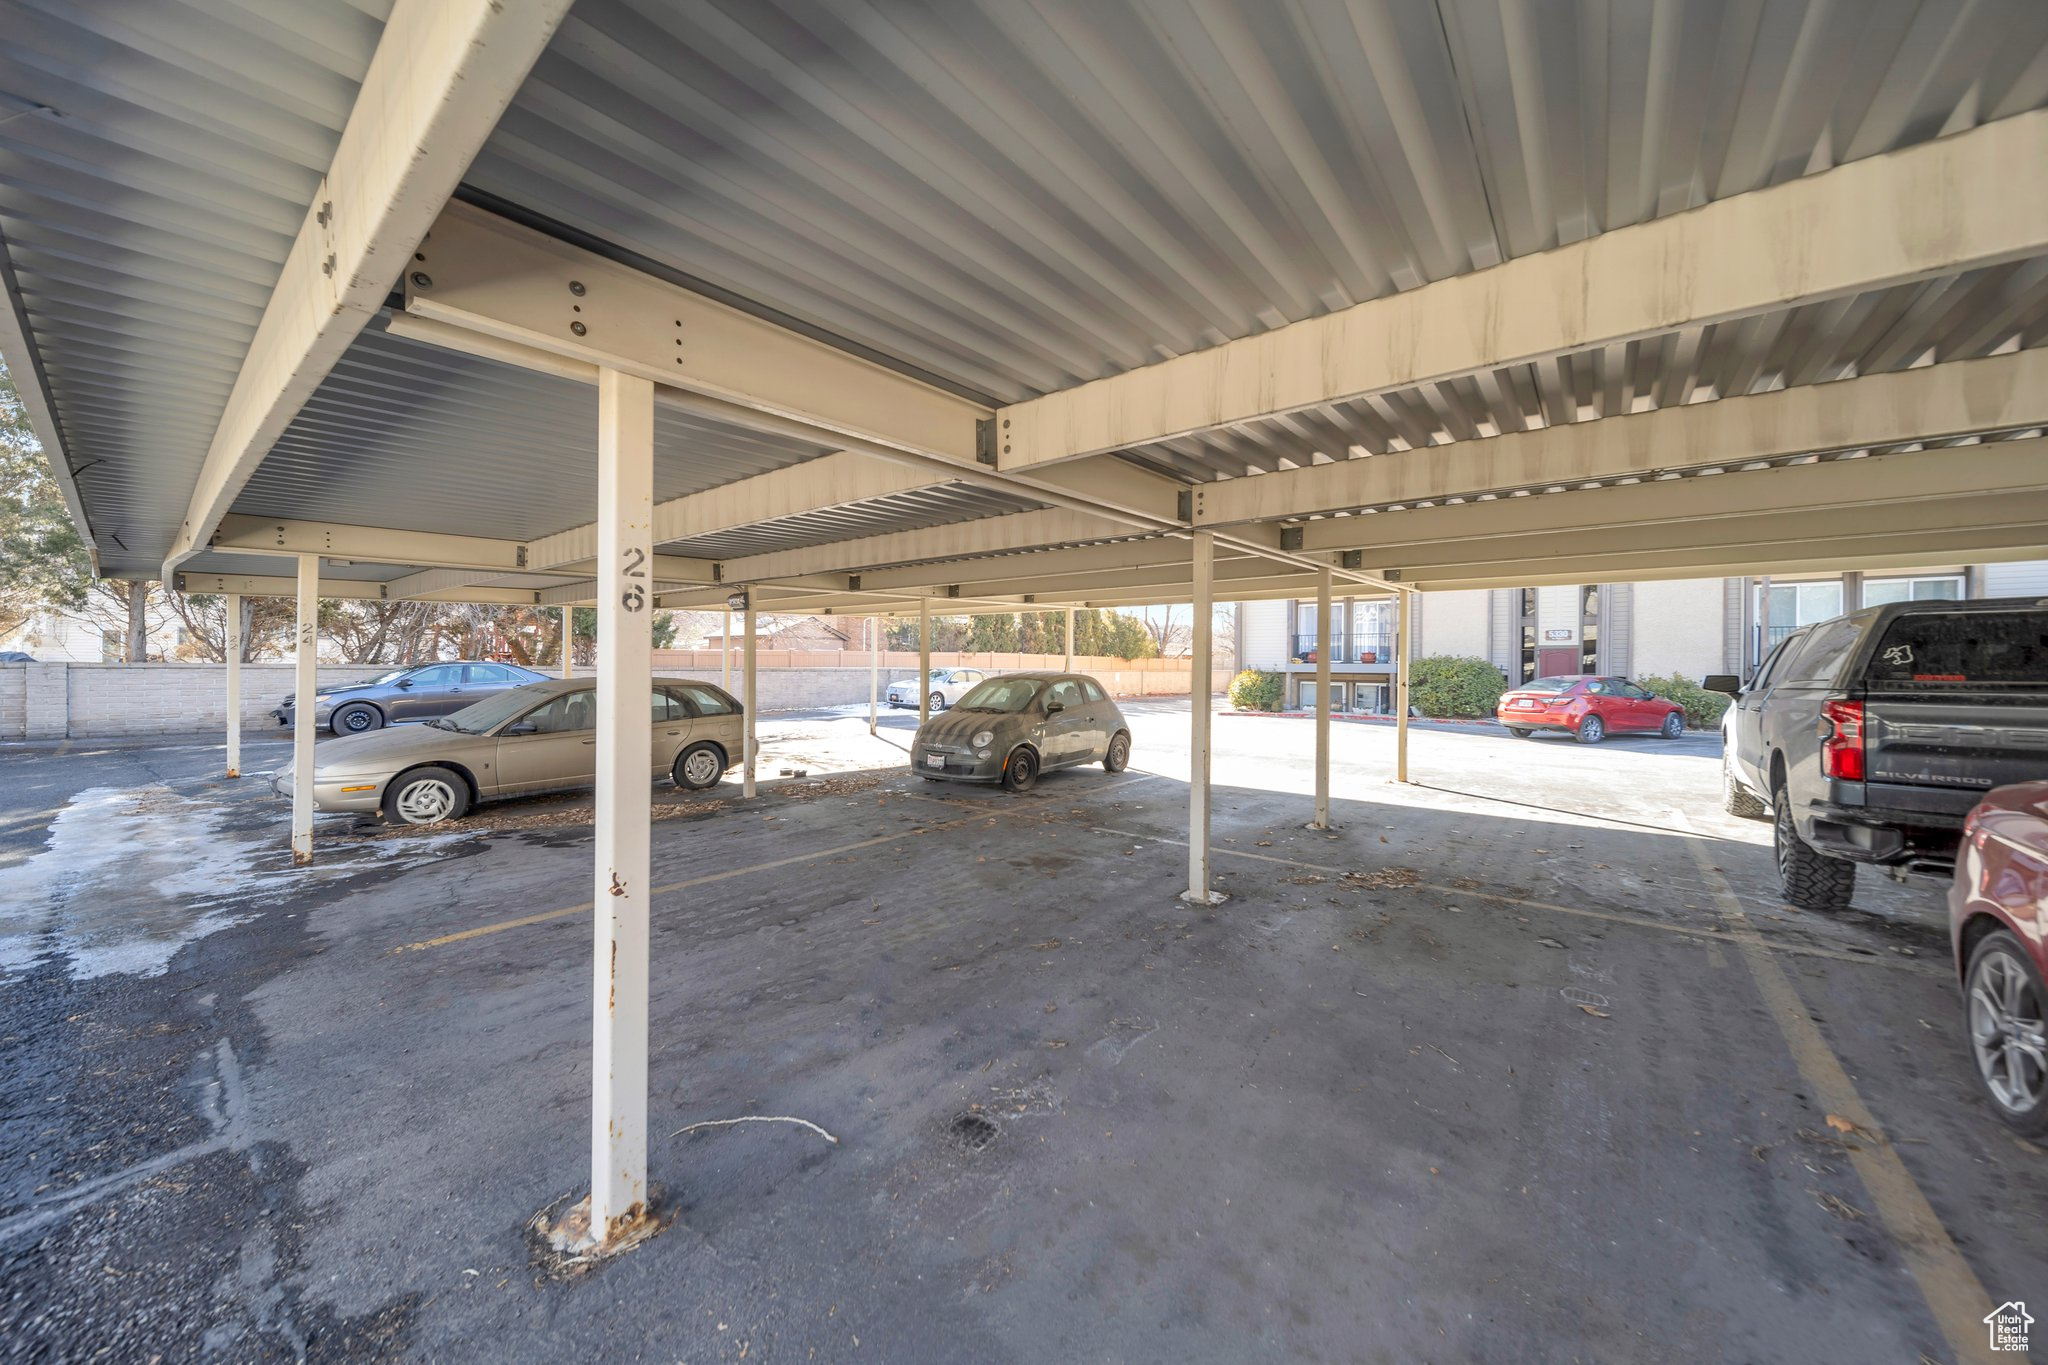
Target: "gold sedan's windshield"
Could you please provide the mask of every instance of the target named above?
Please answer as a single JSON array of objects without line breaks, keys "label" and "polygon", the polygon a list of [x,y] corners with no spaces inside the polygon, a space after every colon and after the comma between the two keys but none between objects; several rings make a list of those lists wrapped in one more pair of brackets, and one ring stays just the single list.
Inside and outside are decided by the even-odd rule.
[{"label": "gold sedan's windshield", "polygon": [[548,692],[546,685],[527,685],[496,693],[482,700],[429,723],[432,727],[470,734],[486,733],[546,699]]}]

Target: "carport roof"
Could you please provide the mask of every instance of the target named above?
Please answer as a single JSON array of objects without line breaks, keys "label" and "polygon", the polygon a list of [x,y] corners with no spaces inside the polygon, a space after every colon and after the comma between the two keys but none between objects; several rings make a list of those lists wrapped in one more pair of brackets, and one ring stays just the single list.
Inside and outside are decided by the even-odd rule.
[{"label": "carport roof", "polygon": [[[720,7],[577,0],[503,109],[482,125],[458,194],[656,283],[667,281],[1006,416],[1023,404],[1590,240],[2041,108],[2048,98],[2048,11],[2029,5],[1610,6],[1530,12],[1490,0],[1428,5],[963,3],[907,9],[831,0]],[[0,338],[104,572],[151,577],[175,549],[257,326],[353,112],[381,32],[395,8],[378,0],[312,5],[260,18],[199,0],[149,6],[9,0],[0,86],[0,235],[10,299]],[[1121,505],[1182,489],[1443,447],[2033,349],[2048,330],[2048,257],[2035,248],[1732,317],[1690,317],[1632,336],[1091,452],[1066,495],[1008,460],[803,505],[668,537],[665,553],[727,565],[843,542],[875,545],[874,567],[959,556],[905,552],[898,534],[988,521],[987,553],[1044,552],[1204,524],[1205,509],[1081,526],[1052,514]],[[584,527],[594,456],[594,399],[584,381],[389,330],[377,316],[331,365],[220,509],[251,517],[531,542]],[[670,403],[657,407],[657,499],[736,489],[857,445],[820,430]],[[1284,525],[1377,502],[1344,497],[1221,527],[1252,550],[1281,551]],[[450,575],[354,563],[332,573],[454,592]],[[2048,540],[2027,518],[1971,552],[2013,554]],[[472,584],[559,584],[575,576],[478,571]],[[2033,432],[2040,423],[2001,409],[1967,431]],[[225,572],[233,547],[206,552],[203,529],[186,570]],[[1857,449],[1917,448],[1956,439],[1947,431]],[[2033,201],[1971,207],[2028,216]]]}]

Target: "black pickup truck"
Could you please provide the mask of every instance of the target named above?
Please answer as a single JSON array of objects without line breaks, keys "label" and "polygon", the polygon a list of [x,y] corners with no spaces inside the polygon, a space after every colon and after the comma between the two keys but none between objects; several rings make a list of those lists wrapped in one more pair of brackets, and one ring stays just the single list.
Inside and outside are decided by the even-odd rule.
[{"label": "black pickup truck", "polygon": [[1802,909],[1833,910],[1850,904],[1857,863],[1944,876],[1951,874],[1964,818],[1989,789],[2048,776],[2048,598],[1901,602],[1868,608],[1792,631],[1767,657],[1745,689],[1731,676],[1709,678],[1706,686],[1737,695],[1723,720],[1726,807],[1731,814],[1771,820],[1785,899]]}]

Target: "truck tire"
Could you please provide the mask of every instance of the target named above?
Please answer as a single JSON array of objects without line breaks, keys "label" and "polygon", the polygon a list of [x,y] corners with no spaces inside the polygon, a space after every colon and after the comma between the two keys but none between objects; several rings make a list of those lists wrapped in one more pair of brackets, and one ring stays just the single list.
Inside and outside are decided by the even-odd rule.
[{"label": "truck tire", "polygon": [[1724,752],[1724,809],[1730,815],[1745,819],[1760,820],[1772,818],[1772,811],[1761,799],[1740,784],[1734,775],[1732,765],[1728,757]]},{"label": "truck tire", "polygon": [[1853,862],[1829,857],[1808,846],[1798,835],[1788,791],[1782,783],[1775,789],[1773,808],[1774,842],[1783,895],[1787,902],[1801,910],[1836,911],[1848,909],[1853,897],[1856,867]]}]

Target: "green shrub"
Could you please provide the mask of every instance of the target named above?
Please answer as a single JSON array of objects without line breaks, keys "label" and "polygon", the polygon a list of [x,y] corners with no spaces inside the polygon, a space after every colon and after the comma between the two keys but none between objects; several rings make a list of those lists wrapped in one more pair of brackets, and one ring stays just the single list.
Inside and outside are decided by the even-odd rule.
[{"label": "green shrub", "polygon": [[1433,656],[1415,659],[1410,666],[1410,702],[1424,716],[1435,718],[1461,718],[1492,717],[1506,684],[1498,668],[1481,658],[1455,656]]},{"label": "green shrub", "polygon": [[1244,670],[1233,678],[1228,689],[1228,697],[1234,708],[1240,711],[1256,711],[1275,712],[1281,708],[1284,695],[1284,676],[1278,671]]},{"label": "green shrub", "polygon": [[1683,706],[1689,729],[1704,730],[1718,728],[1722,717],[1731,700],[1727,695],[1708,691],[1694,681],[1677,675],[1653,676],[1638,678],[1637,684],[1655,695]]}]

